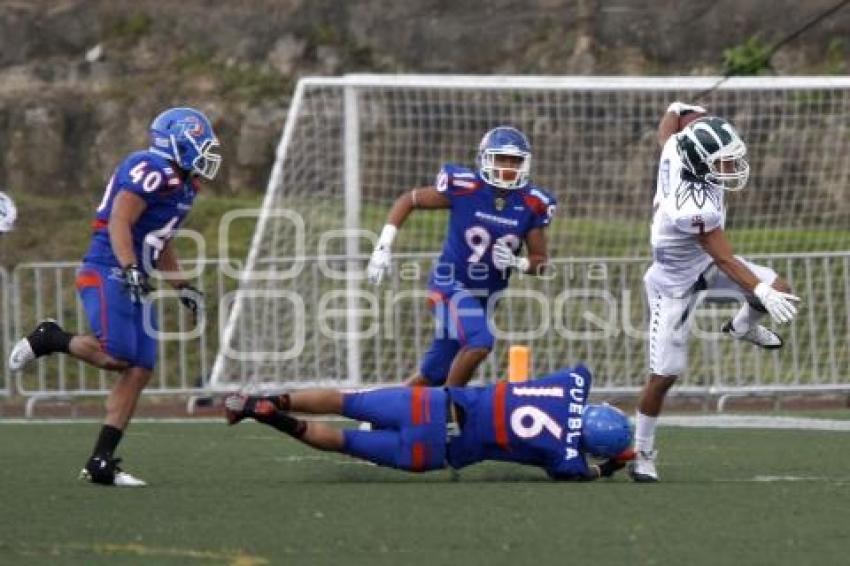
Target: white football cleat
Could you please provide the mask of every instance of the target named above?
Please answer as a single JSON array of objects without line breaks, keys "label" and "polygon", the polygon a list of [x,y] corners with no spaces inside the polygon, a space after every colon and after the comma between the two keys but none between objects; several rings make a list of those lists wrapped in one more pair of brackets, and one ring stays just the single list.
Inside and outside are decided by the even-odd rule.
[{"label": "white football cleat", "polygon": [[15,345],[12,350],[8,360],[8,366],[11,371],[19,371],[27,364],[36,359],[36,357],[28,338],[21,338]]},{"label": "white football cleat", "polygon": [[56,341],[67,335],[54,319],[49,318],[40,322],[31,333],[17,342],[13,348],[8,361],[9,370],[16,371],[21,370],[25,365],[39,357],[56,351]]},{"label": "white football cleat", "polygon": [[656,449],[649,451],[636,451],[634,460],[630,462],[627,467],[627,472],[634,482],[658,482],[658,477],[655,462],[658,453]]},{"label": "white football cleat", "polygon": [[110,485],[118,487],[143,487],[147,486],[146,482],[124,471],[118,466],[120,459],[97,457],[92,457],[79,474],[79,479],[87,481],[91,483],[103,485]]},{"label": "white football cleat", "polygon": [[771,330],[761,325],[753,325],[746,333],[738,333],[732,325],[731,319],[722,326],[721,331],[736,339],[748,342],[764,349],[772,350],[782,348],[784,344],[780,336]]},{"label": "white football cleat", "polygon": [[124,471],[116,472],[113,484],[118,487],[146,487],[148,483]]}]

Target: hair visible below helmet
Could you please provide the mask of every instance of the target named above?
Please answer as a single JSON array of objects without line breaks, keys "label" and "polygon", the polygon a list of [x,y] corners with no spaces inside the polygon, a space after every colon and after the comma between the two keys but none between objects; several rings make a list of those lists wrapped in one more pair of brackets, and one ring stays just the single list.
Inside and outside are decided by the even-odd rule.
[{"label": "hair visible below helmet", "polygon": [[722,118],[714,117],[704,117],[691,122],[677,136],[677,150],[686,169],[699,179],[715,187],[733,191],[742,190],[746,185],[749,175],[749,165],[745,159],[746,146],[730,123]]},{"label": "hair visible below helmet", "polygon": [[204,114],[196,109],[185,107],[176,107],[164,111],[153,120],[149,130],[151,143],[150,150],[167,158],[185,171],[196,174],[208,179],[213,179],[217,174],[222,157],[214,150],[220,145],[210,122]]},{"label": "hair visible below helmet", "polygon": [[[481,176],[486,182],[496,187],[504,189],[519,189],[524,187],[529,181],[531,163],[531,146],[525,135],[518,129],[506,126],[499,126],[488,131],[483,137],[480,143],[477,162]],[[496,165],[496,156],[515,156],[521,159],[519,166],[515,168]]]},{"label": "hair visible below helmet", "polygon": [[583,448],[592,455],[602,458],[610,458],[618,455],[631,445],[633,436],[628,417],[620,410],[606,403],[607,404],[592,404],[587,406],[582,416],[582,433],[581,440]]}]

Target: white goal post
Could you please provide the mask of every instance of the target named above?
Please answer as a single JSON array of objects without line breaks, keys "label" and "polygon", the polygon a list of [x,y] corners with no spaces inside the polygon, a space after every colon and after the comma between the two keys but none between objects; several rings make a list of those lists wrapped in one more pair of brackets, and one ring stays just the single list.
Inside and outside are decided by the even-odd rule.
[{"label": "white goal post", "polygon": [[638,390],[646,372],[642,275],[647,263],[650,210],[658,152],[654,130],[671,100],[695,101],[735,124],[748,144],[752,178],[745,192],[729,196],[729,227],[737,252],[773,265],[788,277],[805,299],[796,325],[783,329],[789,348],[768,354],[719,339],[714,331],[732,308],[721,304],[701,308],[702,334],[692,340],[690,369],[682,391],[745,391],[850,389],[850,158],[850,77],[631,77],[444,76],[440,75],[348,75],[340,78],[303,78],[296,86],[237,293],[221,311],[220,347],[210,380],[213,389],[327,383],[349,387],[398,382],[414,371],[433,331],[424,296],[428,269],[441,244],[447,218],[444,212],[415,212],[401,231],[394,250],[396,270],[384,287],[374,290],[361,277],[374,239],[393,200],[406,189],[429,184],[446,161],[472,165],[481,134],[497,124],[513,124],[528,133],[533,147],[532,178],[559,198],[559,211],[547,234],[556,274],[547,280],[520,279],[510,285],[517,293],[500,304],[494,324],[504,335],[478,377],[487,380],[502,375],[508,343],[530,343],[536,374],[584,359],[597,370],[596,388],[613,392]]}]

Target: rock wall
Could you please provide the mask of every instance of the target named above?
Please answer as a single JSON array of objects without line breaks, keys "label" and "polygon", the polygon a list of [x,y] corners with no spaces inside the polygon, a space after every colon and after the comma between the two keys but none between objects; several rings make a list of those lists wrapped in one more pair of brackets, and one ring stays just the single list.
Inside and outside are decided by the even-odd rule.
[{"label": "rock wall", "polygon": [[[673,0],[354,0],[254,0],[247,2],[125,0],[6,1],[0,2],[0,185],[14,192],[61,198],[67,191],[98,194],[120,156],[145,143],[147,124],[160,108],[177,104],[198,105],[211,115],[224,144],[225,168],[211,190],[220,192],[263,191],[293,83],[300,76],[361,71],[454,73],[625,74],[702,74],[719,72],[722,51],[757,34],[768,44],[832,4],[834,0],[720,0],[716,2]],[[850,10],[844,10],[781,51],[773,61],[778,73],[849,72]]]}]

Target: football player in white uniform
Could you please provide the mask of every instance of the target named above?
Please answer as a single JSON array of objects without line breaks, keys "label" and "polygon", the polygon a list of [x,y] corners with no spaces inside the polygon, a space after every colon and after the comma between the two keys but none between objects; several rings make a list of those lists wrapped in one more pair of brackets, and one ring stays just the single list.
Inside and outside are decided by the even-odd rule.
[{"label": "football player in white uniform", "polygon": [[[788,323],[795,317],[798,297],[791,295],[789,285],[770,268],[753,264],[735,255],[724,231],[726,214],[725,191],[741,191],[748,181],[749,167],[745,158],[746,146],[730,123],[724,119],[708,116],[702,107],[673,102],[659,123],[658,140],[662,147],[651,231],[653,261],[644,278],[650,312],[649,345],[650,376],[643,389],[636,414],[635,446],[637,457],[628,469],[634,481],[657,481],[654,440],[656,424],[666,393],[687,366],[687,351],[693,311],[702,291],[741,294],[746,300],[736,315],[723,325],[722,331],[733,337],[767,349],[781,348],[783,343],[778,335],[758,323],[766,313],[777,323]],[[682,127],[691,114],[701,116]]]},{"label": "football player in white uniform", "polygon": [[14,201],[4,192],[0,190],[0,234],[11,231],[14,227],[17,216],[17,210]]}]

